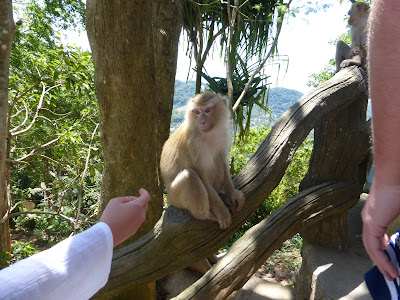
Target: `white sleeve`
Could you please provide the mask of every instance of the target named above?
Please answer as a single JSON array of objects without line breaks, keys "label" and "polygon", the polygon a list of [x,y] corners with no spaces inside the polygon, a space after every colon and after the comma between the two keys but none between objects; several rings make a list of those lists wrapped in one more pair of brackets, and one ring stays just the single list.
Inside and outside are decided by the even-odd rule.
[{"label": "white sleeve", "polygon": [[0,300],[23,299],[88,299],[107,283],[111,266],[113,243],[113,239],[111,231],[107,224],[100,222],[83,232],[69,238],[61,242],[49,249],[21,261],[11,266],[0,271]]}]

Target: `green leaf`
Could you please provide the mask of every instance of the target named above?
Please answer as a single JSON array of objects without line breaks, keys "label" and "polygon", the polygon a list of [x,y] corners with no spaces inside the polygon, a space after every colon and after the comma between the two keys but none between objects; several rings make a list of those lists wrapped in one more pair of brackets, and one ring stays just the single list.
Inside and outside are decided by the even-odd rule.
[{"label": "green leaf", "polygon": [[56,69],[53,74],[53,79],[56,80],[57,80],[61,72],[61,70],[60,69]]}]

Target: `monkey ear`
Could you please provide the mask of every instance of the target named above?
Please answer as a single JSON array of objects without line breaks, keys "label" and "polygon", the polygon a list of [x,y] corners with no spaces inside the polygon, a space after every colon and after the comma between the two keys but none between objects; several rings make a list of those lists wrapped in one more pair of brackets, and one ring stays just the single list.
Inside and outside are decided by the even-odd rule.
[{"label": "monkey ear", "polygon": [[221,97],[227,107],[229,108],[231,107],[230,100],[226,95],[222,96]]}]

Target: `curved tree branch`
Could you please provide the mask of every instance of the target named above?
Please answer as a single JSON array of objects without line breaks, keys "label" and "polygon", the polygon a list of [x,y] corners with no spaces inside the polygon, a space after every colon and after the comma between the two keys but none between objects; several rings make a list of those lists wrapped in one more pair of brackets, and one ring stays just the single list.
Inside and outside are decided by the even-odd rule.
[{"label": "curved tree branch", "polygon": [[[296,150],[318,121],[346,107],[356,100],[363,96],[367,96],[366,80],[358,67],[351,67],[343,70],[309,94],[304,96],[296,103],[279,119],[255,154],[237,176],[234,180],[236,188],[242,190],[246,197],[246,203],[242,210],[232,216],[232,225],[225,230],[220,230],[216,222],[195,220],[185,211],[170,206],[160,220],[150,232],[133,243],[119,250],[114,253],[110,276],[107,285],[96,294],[94,298],[106,299],[135,285],[156,280],[187,266],[203,258],[219,249],[240,227],[279,183]],[[154,253],[163,253],[155,256]]]},{"label": "curved tree branch", "polygon": [[288,201],[270,216],[248,230],[240,239],[236,241],[221,260],[199,280],[173,299],[179,300],[200,299],[225,299],[235,291],[240,289],[277,248],[298,232],[320,220],[335,213],[344,211],[355,205],[360,197],[357,182],[339,182],[331,181],[304,191]]}]

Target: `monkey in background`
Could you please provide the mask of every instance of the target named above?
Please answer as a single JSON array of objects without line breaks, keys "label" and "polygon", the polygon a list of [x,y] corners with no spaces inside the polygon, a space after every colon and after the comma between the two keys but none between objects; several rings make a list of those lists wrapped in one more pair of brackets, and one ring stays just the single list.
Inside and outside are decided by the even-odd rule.
[{"label": "monkey in background", "polygon": [[197,95],[188,101],[184,121],[165,143],[162,151],[160,165],[161,174],[167,189],[167,200],[171,205],[188,210],[194,218],[201,220],[212,220],[218,222],[221,229],[226,229],[231,223],[231,213],[238,211],[243,207],[245,198],[242,192],[234,188],[228,168],[228,157],[232,142],[232,112],[229,100],[211,92],[207,92]]},{"label": "monkey in background", "polygon": [[350,25],[350,29],[351,45],[350,47],[345,43],[343,41],[339,40],[337,44],[335,62],[336,60],[336,72],[340,71],[343,68],[353,65],[357,65],[366,68],[367,46],[368,18],[369,18],[370,6],[363,2],[355,2],[352,6],[348,13],[350,17],[349,16],[348,24]]}]

